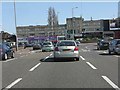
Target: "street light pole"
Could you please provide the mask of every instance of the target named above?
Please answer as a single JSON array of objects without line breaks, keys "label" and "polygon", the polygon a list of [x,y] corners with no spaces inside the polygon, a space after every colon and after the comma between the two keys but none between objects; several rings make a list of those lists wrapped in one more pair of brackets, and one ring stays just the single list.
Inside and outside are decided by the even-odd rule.
[{"label": "street light pole", "polygon": [[72,29],[73,33],[73,41],[74,39],[74,33],[75,35],[74,30],[75,32],[73,24],[74,20],[73,21],[74,13],[74,9],[79,8],[77,7],[73,7],[72,10],[72,27],[73,31]]},{"label": "street light pole", "polygon": [[16,9],[15,0],[14,1],[14,18],[15,16],[14,20],[15,18],[15,23],[16,35],[16,52],[18,49],[18,45],[17,32],[17,28],[16,15]]}]

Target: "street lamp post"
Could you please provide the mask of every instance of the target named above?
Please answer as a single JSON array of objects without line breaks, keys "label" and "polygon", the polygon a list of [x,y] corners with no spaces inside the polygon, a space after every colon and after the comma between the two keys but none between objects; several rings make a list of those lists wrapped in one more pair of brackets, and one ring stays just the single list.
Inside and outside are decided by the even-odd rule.
[{"label": "street lamp post", "polygon": [[14,11],[15,23],[16,35],[16,52],[18,49],[18,43],[17,34],[17,30],[16,26],[17,28],[16,16],[16,9],[15,0],[14,1]]},{"label": "street lamp post", "polygon": [[77,7],[73,7],[72,10],[72,27],[73,31],[72,29],[73,33],[73,41],[74,39],[74,33],[75,35],[74,30],[75,32],[73,22],[75,21],[73,20],[74,14],[74,9],[79,8]]}]

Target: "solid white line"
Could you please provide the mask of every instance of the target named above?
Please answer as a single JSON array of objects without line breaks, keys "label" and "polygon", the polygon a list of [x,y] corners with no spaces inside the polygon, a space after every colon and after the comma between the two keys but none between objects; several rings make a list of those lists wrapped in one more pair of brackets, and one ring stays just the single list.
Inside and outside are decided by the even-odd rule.
[{"label": "solid white line", "polygon": [[22,78],[19,78],[12,83],[5,88],[10,88],[14,86],[16,84],[22,80]]},{"label": "solid white line", "polygon": [[7,62],[12,61],[18,58],[12,58],[14,59],[9,59],[5,61],[2,62]]},{"label": "solid white line", "polygon": [[36,69],[41,63],[38,63],[38,64],[34,66],[34,67],[29,70],[30,71],[32,71]]},{"label": "solid white line", "polygon": [[81,59],[84,60],[86,59],[82,57],[84,56],[80,56]]},{"label": "solid white line", "polygon": [[89,62],[85,62],[93,69],[98,69]]},{"label": "solid white line", "polygon": [[113,88],[120,90],[120,88],[111,81],[108,77],[104,76],[101,77],[108,82]]}]

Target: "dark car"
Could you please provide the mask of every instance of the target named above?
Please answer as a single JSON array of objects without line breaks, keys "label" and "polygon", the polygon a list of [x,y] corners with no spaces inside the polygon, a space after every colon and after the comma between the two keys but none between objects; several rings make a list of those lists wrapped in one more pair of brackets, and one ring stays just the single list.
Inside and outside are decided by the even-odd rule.
[{"label": "dark car", "polygon": [[120,39],[115,39],[111,41],[109,45],[109,48],[108,51],[110,55],[112,52],[116,54],[120,54]]},{"label": "dark car", "polygon": [[107,50],[109,47],[109,41],[102,39],[98,41],[97,46],[97,50]]},{"label": "dark car", "polygon": [[33,46],[33,50],[41,49],[42,47],[42,43],[35,43]]},{"label": "dark car", "polygon": [[8,45],[10,44],[4,43],[0,43],[0,56],[1,60],[5,60],[9,58],[14,58],[14,53],[13,49]]},{"label": "dark car", "polygon": [[24,43],[24,48],[31,47],[33,47],[33,44],[26,43],[25,45]]},{"label": "dark car", "polygon": [[80,47],[80,42],[79,41],[75,41],[78,47],[79,45]]}]

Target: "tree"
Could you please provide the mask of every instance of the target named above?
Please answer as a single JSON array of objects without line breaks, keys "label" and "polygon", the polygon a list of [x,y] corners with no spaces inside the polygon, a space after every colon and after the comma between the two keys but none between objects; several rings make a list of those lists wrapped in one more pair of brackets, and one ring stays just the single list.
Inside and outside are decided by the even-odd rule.
[{"label": "tree", "polygon": [[58,17],[56,13],[54,8],[50,7],[49,6],[48,15],[48,25],[50,26],[54,26],[58,25]]}]

